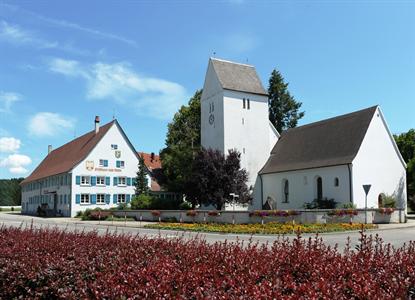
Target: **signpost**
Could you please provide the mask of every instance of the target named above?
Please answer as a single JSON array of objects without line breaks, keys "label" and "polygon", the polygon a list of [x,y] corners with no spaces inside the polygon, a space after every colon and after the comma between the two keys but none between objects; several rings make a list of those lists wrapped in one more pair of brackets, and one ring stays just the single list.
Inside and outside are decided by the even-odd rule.
[{"label": "signpost", "polygon": [[363,188],[365,192],[365,224],[367,224],[367,196],[370,190],[371,186],[370,184],[365,184],[367,185],[363,185]]}]

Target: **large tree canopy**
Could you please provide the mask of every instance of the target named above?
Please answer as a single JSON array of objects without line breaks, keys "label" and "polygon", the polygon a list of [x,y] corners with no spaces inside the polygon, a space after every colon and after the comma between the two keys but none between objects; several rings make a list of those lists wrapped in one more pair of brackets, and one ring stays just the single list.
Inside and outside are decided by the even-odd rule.
[{"label": "large tree canopy", "polygon": [[192,176],[192,163],[196,153],[200,148],[200,132],[201,128],[200,113],[200,100],[202,91],[199,89],[189,101],[187,106],[183,105],[175,115],[172,121],[168,126],[168,130],[166,140],[166,147],[160,153],[163,166],[164,180],[162,183],[170,191],[178,192],[189,195],[189,183]]},{"label": "large tree canopy", "polygon": [[394,136],[396,142],[404,160],[406,161],[407,165],[407,184],[408,202],[411,208],[411,209],[415,210],[415,130],[411,128],[408,132],[397,135]]},{"label": "large tree canopy", "polygon": [[297,102],[288,90],[288,83],[285,83],[283,77],[280,72],[274,69],[271,74],[269,81],[268,93],[269,95],[269,118],[270,120],[280,134],[284,130],[291,128],[296,127],[299,119],[300,119],[304,116],[304,112],[299,112],[300,107],[302,106],[302,102]]},{"label": "large tree canopy", "polygon": [[5,206],[21,205],[21,188],[19,184],[24,179],[22,178],[13,178],[11,179],[0,179],[0,205]]},{"label": "large tree canopy", "polygon": [[247,203],[250,199],[250,194],[246,183],[248,179],[247,171],[240,168],[240,153],[234,150],[230,150],[227,156],[217,150],[207,149],[201,149],[197,154],[193,162],[192,171],[191,183],[189,192],[192,199],[199,204],[215,206],[218,211],[222,209],[225,203],[229,203],[234,200],[230,195],[233,193],[238,195],[237,202],[242,203]]}]

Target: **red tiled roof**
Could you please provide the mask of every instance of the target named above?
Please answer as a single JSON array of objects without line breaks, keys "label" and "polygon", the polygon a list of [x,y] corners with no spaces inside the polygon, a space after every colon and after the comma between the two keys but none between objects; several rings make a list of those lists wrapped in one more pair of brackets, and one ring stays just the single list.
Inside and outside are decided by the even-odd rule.
[{"label": "red tiled roof", "polygon": [[158,184],[157,175],[158,171],[160,171],[162,167],[161,162],[159,155],[151,154],[142,152],[138,152],[138,155],[144,159],[144,163],[149,171],[150,172],[151,182],[151,188],[150,186],[151,191],[161,191],[161,187],[159,183]]},{"label": "red tiled roof", "polygon": [[54,150],[44,158],[42,162],[38,166],[30,175],[23,180],[21,184],[23,184],[57,174],[65,173],[69,171],[87,156],[116,121],[116,119],[100,127],[99,132],[95,135],[95,129],[85,134]]}]

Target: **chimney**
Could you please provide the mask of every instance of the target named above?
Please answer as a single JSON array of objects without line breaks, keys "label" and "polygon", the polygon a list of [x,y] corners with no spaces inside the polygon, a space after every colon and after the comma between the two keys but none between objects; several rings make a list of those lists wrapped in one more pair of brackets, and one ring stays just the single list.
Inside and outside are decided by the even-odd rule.
[{"label": "chimney", "polygon": [[100,125],[99,127],[100,120],[99,116],[96,116],[95,119],[95,133],[96,135],[99,131],[99,129]]},{"label": "chimney", "polygon": [[52,145],[48,145],[48,156],[52,151]]},{"label": "chimney", "polygon": [[155,156],[154,152],[151,152],[151,162],[153,162]]}]

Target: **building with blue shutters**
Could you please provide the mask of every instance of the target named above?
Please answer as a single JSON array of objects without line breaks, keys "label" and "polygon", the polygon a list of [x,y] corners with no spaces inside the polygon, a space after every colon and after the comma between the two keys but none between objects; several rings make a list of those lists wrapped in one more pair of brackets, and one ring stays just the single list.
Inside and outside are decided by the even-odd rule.
[{"label": "building with blue shutters", "polygon": [[97,208],[107,209],[123,204],[128,204],[135,192],[134,183],[138,165],[138,154],[128,139],[118,122],[115,120],[100,127],[100,119],[96,116],[95,123],[95,129],[54,150],[49,147],[48,154],[35,170],[22,183],[22,214],[37,214],[39,209],[50,215],[75,216],[77,212]]}]

